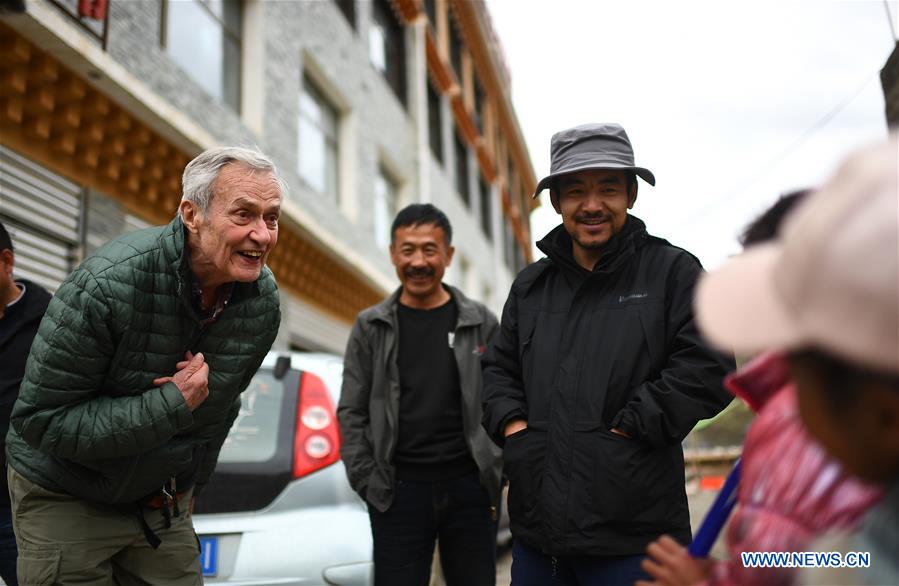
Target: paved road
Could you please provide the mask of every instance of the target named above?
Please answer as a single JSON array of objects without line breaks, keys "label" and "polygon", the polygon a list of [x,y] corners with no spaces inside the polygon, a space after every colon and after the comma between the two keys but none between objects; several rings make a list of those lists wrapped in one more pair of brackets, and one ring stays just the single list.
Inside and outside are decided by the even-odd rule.
[{"label": "paved road", "polygon": [[511,581],[511,547],[507,547],[498,552],[497,567],[497,586],[501,585],[506,586],[510,585]]}]

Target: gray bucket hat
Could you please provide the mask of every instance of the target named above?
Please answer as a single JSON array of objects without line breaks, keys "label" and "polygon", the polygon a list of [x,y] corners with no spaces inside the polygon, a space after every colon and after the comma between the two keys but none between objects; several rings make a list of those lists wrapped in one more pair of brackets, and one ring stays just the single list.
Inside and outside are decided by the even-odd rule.
[{"label": "gray bucket hat", "polygon": [[655,185],[655,178],[652,172],[645,168],[635,166],[632,146],[623,127],[614,123],[593,123],[577,126],[554,134],[551,141],[551,172],[538,183],[533,198],[537,197],[541,191],[550,187],[554,179],[567,174],[592,169],[633,171],[650,185]]}]

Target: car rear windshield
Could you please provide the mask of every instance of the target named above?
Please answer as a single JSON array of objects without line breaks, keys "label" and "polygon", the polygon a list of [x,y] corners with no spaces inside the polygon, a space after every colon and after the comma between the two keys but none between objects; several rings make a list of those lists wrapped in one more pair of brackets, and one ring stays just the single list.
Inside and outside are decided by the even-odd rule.
[{"label": "car rear windshield", "polygon": [[241,409],[222,447],[219,458],[219,463],[241,463],[264,462],[271,460],[275,455],[278,448],[279,423],[284,405],[284,381],[277,380],[270,369],[260,369],[252,379],[247,389],[243,392]]}]

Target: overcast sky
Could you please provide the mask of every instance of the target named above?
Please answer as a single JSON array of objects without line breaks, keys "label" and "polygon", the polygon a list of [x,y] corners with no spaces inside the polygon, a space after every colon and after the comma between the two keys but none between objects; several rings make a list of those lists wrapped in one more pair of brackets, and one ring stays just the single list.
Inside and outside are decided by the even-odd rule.
[{"label": "overcast sky", "polygon": [[[895,45],[884,0],[671,1],[629,0],[487,0],[512,78],[512,98],[539,179],[549,171],[549,142],[553,132],[586,122],[619,122],[625,127],[635,148],[637,164],[651,169],[658,179],[656,188],[641,182],[638,201],[632,213],[646,221],[649,231],[695,253],[709,269],[740,249],[735,240],[742,227],[785,191],[822,182],[851,149],[885,137],[887,132],[879,71]],[[541,208],[532,215],[533,236],[538,239],[559,222],[545,191]],[[898,30],[899,0],[888,1],[894,29]]]}]

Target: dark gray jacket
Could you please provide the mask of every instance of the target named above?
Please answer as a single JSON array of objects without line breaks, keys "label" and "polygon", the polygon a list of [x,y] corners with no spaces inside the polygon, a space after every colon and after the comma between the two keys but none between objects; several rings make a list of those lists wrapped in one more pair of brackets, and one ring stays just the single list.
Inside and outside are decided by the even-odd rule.
[{"label": "dark gray jacket", "polygon": [[[393,500],[395,476],[393,457],[399,430],[398,424],[400,385],[398,365],[398,329],[397,306],[401,288],[386,300],[361,312],[354,325],[346,350],[342,391],[337,412],[342,437],[341,454],[352,487],[372,506],[381,511],[387,511]],[[481,425],[481,356],[498,328],[497,319],[485,306],[466,297],[457,289],[444,285],[458,305],[458,318],[454,341],[454,351],[461,384],[464,432],[469,449],[480,471],[480,479],[495,505],[499,503],[501,490],[501,451],[489,438]]]}]

